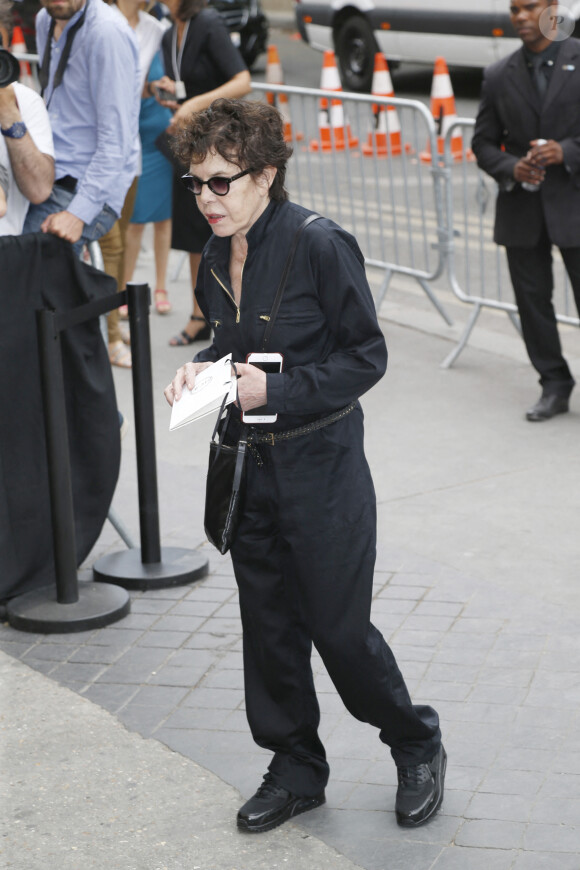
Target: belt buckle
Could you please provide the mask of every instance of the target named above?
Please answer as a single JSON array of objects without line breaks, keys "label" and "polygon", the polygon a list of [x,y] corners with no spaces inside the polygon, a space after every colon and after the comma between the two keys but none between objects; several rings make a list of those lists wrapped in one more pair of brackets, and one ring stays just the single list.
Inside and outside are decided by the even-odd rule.
[{"label": "belt buckle", "polygon": [[275,434],[272,432],[266,432],[268,433],[264,433],[264,443],[265,443],[269,446],[274,446],[275,444]]}]

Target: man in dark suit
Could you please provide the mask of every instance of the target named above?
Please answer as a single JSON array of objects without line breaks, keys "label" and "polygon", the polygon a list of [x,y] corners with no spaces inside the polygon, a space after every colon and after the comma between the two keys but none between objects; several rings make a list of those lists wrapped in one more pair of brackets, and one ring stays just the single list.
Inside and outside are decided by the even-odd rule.
[{"label": "man in dark suit", "polygon": [[580,41],[572,38],[562,39],[563,34],[552,28],[556,7],[552,0],[510,0],[510,19],[523,44],[521,49],[486,69],[472,146],[479,166],[499,183],[494,236],[496,243],[505,246],[525,343],[531,362],[539,373],[542,392],[540,399],[526,414],[528,421],[541,421],[568,411],[569,398],[575,383],[562,352],[552,300],[553,284],[551,247],[556,244],[560,249],[573,290],[577,306],[580,311]]}]

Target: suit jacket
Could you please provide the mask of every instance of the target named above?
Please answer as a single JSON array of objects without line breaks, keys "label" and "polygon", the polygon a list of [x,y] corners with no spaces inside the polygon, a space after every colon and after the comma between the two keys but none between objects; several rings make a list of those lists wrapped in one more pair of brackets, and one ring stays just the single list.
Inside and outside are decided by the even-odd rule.
[{"label": "suit jacket", "polygon": [[[562,43],[544,99],[541,103],[527,66],[523,48],[485,70],[481,101],[476,121],[472,146],[479,166],[499,183],[494,238],[500,245],[532,247],[537,243],[544,221],[552,242],[560,247],[580,247],[580,41],[570,38]],[[513,178],[514,165],[528,152],[530,141],[538,138],[553,139],[559,142],[564,152],[564,165],[548,166],[545,179],[538,193],[528,193]]]}]

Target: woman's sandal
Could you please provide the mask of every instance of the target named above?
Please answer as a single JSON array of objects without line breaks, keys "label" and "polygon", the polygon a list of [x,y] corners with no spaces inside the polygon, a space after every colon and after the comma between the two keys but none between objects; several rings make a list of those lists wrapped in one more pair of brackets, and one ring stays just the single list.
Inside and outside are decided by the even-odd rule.
[{"label": "woman's sandal", "polygon": [[158,314],[163,315],[169,313],[171,310],[171,305],[168,300],[168,296],[167,291],[163,289],[154,290],[155,308]]},{"label": "woman's sandal", "polygon": [[121,340],[111,343],[108,347],[109,359],[111,364],[119,367],[128,369],[132,367],[132,359],[131,352],[125,344]]},{"label": "woman's sandal", "polygon": [[197,341],[208,340],[211,336],[211,325],[202,317],[191,315],[190,317],[190,321],[200,321],[206,325],[201,327],[194,336],[190,336],[184,329],[177,335],[172,337],[169,342],[169,345],[173,347],[181,347],[189,345]]}]

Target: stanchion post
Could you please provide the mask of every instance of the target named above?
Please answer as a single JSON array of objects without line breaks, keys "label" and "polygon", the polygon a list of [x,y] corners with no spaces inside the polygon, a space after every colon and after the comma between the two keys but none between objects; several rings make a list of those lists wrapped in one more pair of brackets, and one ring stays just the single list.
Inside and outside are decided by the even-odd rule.
[{"label": "stanchion post", "polygon": [[52,528],[57,594],[57,601],[61,604],[70,604],[78,601],[78,586],[74,514],[70,465],[65,396],[60,338],[56,323],[56,312],[48,310],[38,310],[36,314],[40,369],[45,428],[52,522]]},{"label": "stanchion post", "polygon": [[66,633],[100,628],[120,619],[130,612],[130,600],[126,591],[113,584],[84,583],[79,585],[77,572],[74,511],[66,413],[66,405],[59,329],[57,323],[57,312],[41,309],[37,314],[37,330],[50,495],[56,591],[53,586],[40,588],[11,599],[7,607],[7,617],[10,625],[18,630],[45,633]]},{"label": "stanchion post", "polygon": [[208,559],[198,551],[175,547],[160,547],[160,539],[154,420],[153,387],[149,321],[150,289],[148,285],[128,283],[127,296],[131,334],[132,366],[139,502],[141,547],[103,556],[93,566],[94,580],[114,583],[129,589],[141,590],[158,589],[187,584],[201,579],[207,575],[209,568]]},{"label": "stanchion post", "polygon": [[138,489],[141,547],[141,559],[144,565],[161,562],[161,554],[154,421],[152,365],[151,359],[149,319],[150,289],[147,284],[138,284],[128,283],[127,288],[131,337],[132,371],[137,459]]}]

